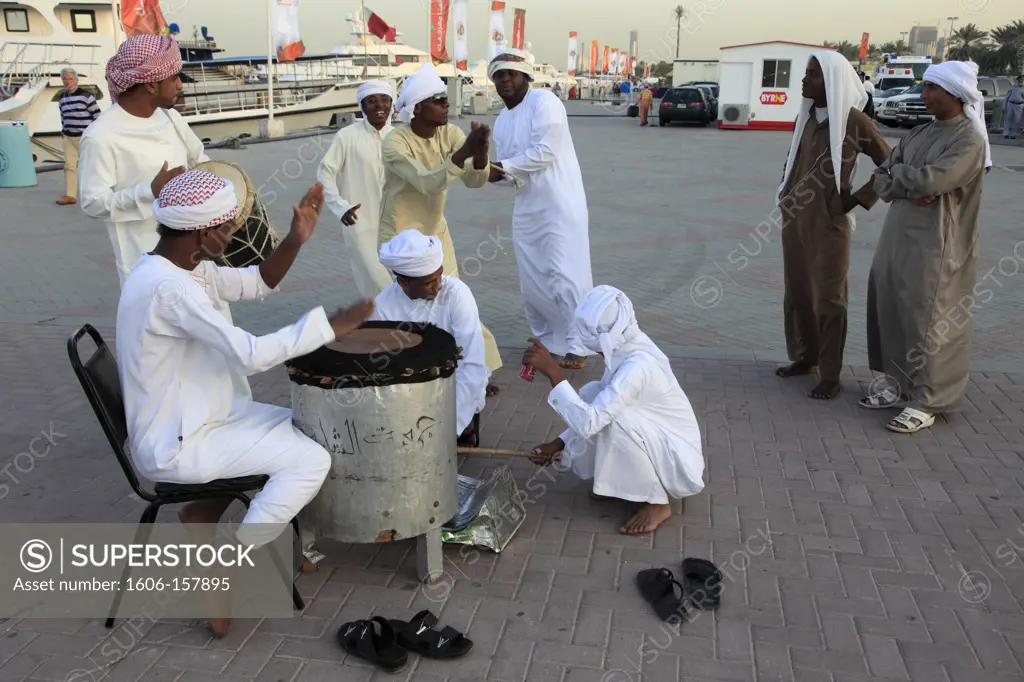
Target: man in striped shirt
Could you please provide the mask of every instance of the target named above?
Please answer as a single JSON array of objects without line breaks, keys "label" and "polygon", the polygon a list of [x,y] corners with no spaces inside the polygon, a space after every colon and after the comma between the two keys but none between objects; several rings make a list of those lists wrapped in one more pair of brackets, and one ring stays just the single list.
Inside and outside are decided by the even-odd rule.
[{"label": "man in striped shirt", "polygon": [[64,68],[61,73],[61,78],[65,88],[59,101],[62,121],[63,144],[65,159],[65,195],[56,202],[60,205],[76,204],[77,188],[77,171],[80,139],[87,127],[99,116],[100,112],[96,99],[86,90],[79,88],[77,72],[71,68]]}]

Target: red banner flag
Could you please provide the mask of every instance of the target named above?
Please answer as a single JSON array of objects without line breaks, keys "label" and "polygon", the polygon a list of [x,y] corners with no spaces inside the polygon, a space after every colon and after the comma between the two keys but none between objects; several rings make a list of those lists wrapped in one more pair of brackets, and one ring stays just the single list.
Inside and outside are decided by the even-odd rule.
[{"label": "red banner flag", "polygon": [[869,33],[863,32],[861,40],[859,58],[862,60],[867,58],[868,54],[869,37]]},{"label": "red banner flag", "polygon": [[609,74],[610,50],[610,46],[606,46],[604,47],[602,63],[601,74]]},{"label": "red banner flag", "polygon": [[380,39],[390,43],[397,43],[397,32],[395,28],[390,26],[378,15],[368,8],[364,8],[365,12],[364,18],[368,31],[375,36]]},{"label": "red banner flag", "polygon": [[512,47],[520,50],[524,49],[525,41],[525,18],[526,10],[516,8],[514,12]]},{"label": "red banner flag", "polygon": [[597,40],[593,40],[591,44],[590,59],[590,72],[593,76],[598,72],[599,49],[599,45]]},{"label": "red banner flag", "polygon": [[132,37],[136,35],[153,35],[168,34],[169,30],[159,5],[159,0],[123,0],[121,7],[121,21],[126,37]]},{"label": "red banner flag", "polygon": [[450,9],[450,0],[431,0],[431,40],[430,49],[431,57],[434,63],[446,63],[451,61],[446,49],[448,20]]}]

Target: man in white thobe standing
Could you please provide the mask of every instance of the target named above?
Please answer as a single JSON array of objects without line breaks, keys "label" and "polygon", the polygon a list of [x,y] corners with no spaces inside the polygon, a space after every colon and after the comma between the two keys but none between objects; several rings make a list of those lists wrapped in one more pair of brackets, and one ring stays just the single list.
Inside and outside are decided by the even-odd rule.
[{"label": "man in white thobe standing", "polygon": [[173,108],[182,91],[180,50],[174,39],[168,36],[138,35],[124,41],[107,65],[106,76],[112,103],[83,134],[80,145],[79,176],[79,202],[87,215],[105,221],[121,286],[138,259],[158,243],[157,224],[152,213],[154,200],[168,181],[188,168],[208,160],[203,144]]},{"label": "man in white thobe standing", "polygon": [[377,296],[372,320],[429,323],[451,334],[460,348],[462,357],[456,369],[456,432],[462,446],[479,447],[479,413],[486,403],[486,389],[491,372],[486,365],[484,343],[477,304],[469,287],[458,278],[443,275],[443,245],[437,236],[427,236],[416,230],[404,230],[380,247],[380,262],[395,273],[396,281]]},{"label": "man in white thobe standing", "polygon": [[[152,209],[159,226],[159,240],[152,252],[142,256],[125,282],[117,312],[116,347],[132,461],[142,475],[155,482],[193,484],[254,475],[269,475],[269,481],[255,496],[235,535],[240,543],[259,547],[273,541],[317,494],[331,466],[328,452],[293,426],[291,409],[236,399],[231,375],[247,376],[261,372],[341,338],[363,323],[374,310],[370,300],[328,316],[321,306],[310,311],[295,324],[259,338],[229,324],[214,306],[215,301],[261,300],[278,286],[313,231],[322,206],[322,187],[314,186],[294,209],[290,232],[263,263],[245,268],[220,267],[205,259],[221,254],[232,232],[239,207],[231,183],[205,171],[190,171],[166,183]],[[178,515],[183,523],[218,523],[232,498],[218,498],[186,505]],[[210,621],[216,637],[225,635],[229,624],[227,618]]]},{"label": "man in white thobe standing", "polygon": [[388,81],[370,80],[359,86],[357,98],[364,117],[338,132],[320,164],[318,178],[323,186],[327,205],[343,225],[343,236],[358,291],[364,298],[372,298],[392,284],[393,280],[378,258],[378,235],[384,176],[382,157],[382,142],[393,131],[392,116],[394,89]]},{"label": "man in white thobe standing", "polygon": [[702,491],[704,465],[700,430],[691,406],[672,370],[668,359],[637,325],[632,304],[622,291],[605,285],[593,288],[580,303],[574,319],[585,347],[604,356],[605,370],[600,382],[589,382],[576,393],[546,348],[537,339],[522,359],[550,380],[552,388],[547,401],[569,426],[557,439],[535,447],[533,461],[546,466],[561,451],[561,465],[571,468],[580,478],[594,481],[591,495],[596,499],[618,498],[643,505],[619,530],[625,534],[642,534],[652,532],[671,516],[670,500],[694,495]]},{"label": "man in white thobe standing", "polygon": [[[524,181],[516,194],[513,222],[513,234],[525,314],[533,334],[556,355],[563,356],[560,363],[563,368],[578,369],[585,366],[585,356],[591,355],[573,332],[573,318],[578,303],[593,286],[590,255],[587,200],[564,106],[557,96],[548,91],[530,89],[533,73],[532,62],[525,52],[510,47],[491,60],[488,75],[506,106],[496,119],[493,135],[499,161],[493,165]],[[514,185],[514,179],[492,167],[490,181]]]}]

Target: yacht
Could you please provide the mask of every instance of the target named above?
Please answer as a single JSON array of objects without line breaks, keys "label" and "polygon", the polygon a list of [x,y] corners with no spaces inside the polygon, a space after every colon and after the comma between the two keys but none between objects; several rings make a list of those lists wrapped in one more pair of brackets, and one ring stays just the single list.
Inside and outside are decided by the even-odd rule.
[{"label": "yacht", "polygon": [[[62,159],[61,122],[58,102],[62,89],[60,71],[68,66],[78,71],[80,86],[93,94],[102,110],[111,104],[103,70],[122,37],[114,3],[91,0],[19,0],[0,4],[0,120],[27,121],[37,163]],[[191,39],[183,38],[176,25],[170,26],[182,52],[184,94],[175,107],[203,141],[243,135],[258,135],[259,122],[270,114],[266,56],[223,58],[207,27],[194,31]],[[341,117],[355,114],[358,87],[367,78],[362,67],[342,54],[304,56],[294,62],[280,63],[273,59],[273,115],[283,121],[286,131],[336,124]]]}]

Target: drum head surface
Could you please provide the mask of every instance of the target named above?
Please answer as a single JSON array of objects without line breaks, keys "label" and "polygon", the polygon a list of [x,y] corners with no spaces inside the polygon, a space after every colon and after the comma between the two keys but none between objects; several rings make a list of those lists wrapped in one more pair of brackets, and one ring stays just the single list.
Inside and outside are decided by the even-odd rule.
[{"label": "drum head surface", "polygon": [[254,191],[252,184],[242,168],[235,163],[214,160],[201,163],[196,166],[194,170],[204,170],[232,183],[240,210],[236,218],[236,230],[244,226],[252,211]]},{"label": "drum head surface", "polygon": [[286,362],[290,380],[301,385],[314,385],[334,389],[356,387],[383,386],[404,383],[421,383],[453,375],[457,366],[459,352],[453,335],[433,325],[404,322],[378,322],[367,323],[338,342],[332,342],[307,355]]}]

